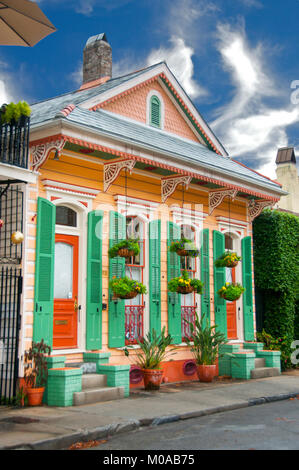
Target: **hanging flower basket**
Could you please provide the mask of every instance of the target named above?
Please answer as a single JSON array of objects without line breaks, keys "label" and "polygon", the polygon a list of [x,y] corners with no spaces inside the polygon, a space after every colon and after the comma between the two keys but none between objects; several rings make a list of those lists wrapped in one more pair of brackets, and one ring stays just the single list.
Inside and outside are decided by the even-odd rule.
[{"label": "hanging flower basket", "polygon": [[109,258],[113,258],[117,256],[123,257],[126,258],[134,256],[136,256],[140,253],[140,249],[138,241],[138,239],[127,239],[121,241],[110,248],[108,252]]},{"label": "hanging flower basket", "polygon": [[173,252],[182,257],[187,257],[185,256],[194,257],[198,257],[199,255],[199,251],[196,247],[194,243],[190,240],[183,238],[181,240],[177,241],[173,241],[170,246],[169,249],[170,252]]},{"label": "hanging flower basket", "polygon": [[121,299],[131,299],[135,297],[139,294],[146,294],[147,292],[146,286],[140,282],[127,278],[129,277],[118,278],[114,277],[110,282],[109,285],[115,296]]},{"label": "hanging flower basket", "polygon": [[219,296],[223,298],[228,301],[234,301],[238,300],[245,290],[244,286],[243,288],[239,283],[231,283],[227,282],[218,292]]},{"label": "hanging flower basket", "polygon": [[188,273],[185,269],[180,277],[173,278],[168,284],[168,289],[170,292],[174,292],[179,293],[185,295],[190,293],[194,291],[199,294],[202,294],[203,288],[203,284],[200,280],[196,279],[193,279],[189,278]]},{"label": "hanging flower basket", "polygon": [[224,253],[215,261],[215,266],[219,268],[221,267],[225,267],[232,268],[236,267],[241,259],[235,252],[230,252],[228,251]]}]

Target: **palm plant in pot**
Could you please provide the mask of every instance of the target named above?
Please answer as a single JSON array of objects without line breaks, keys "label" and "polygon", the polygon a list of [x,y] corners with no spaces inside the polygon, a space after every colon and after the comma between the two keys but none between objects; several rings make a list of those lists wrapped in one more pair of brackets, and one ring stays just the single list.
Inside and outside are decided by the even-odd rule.
[{"label": "palm plant in pot", "polygon": [[24,359],[26,364],[24,370],[24,379],[26,386],[26,390],[28,398],[28,404],[31,406],[36,406],[41,405],[47,379],[48,375],[48,370],[46,356],[51,354],[51,347],[46,344],[43,339],[38,343],[32,342],[32,347],[27,351],[25,351]]},{"label": "palm plant in pot", "polygon": [[[150,331],[145,337],[135,339],[141,350],[135,350],[136,354],[137,363],[141,368],[143,372],[145,390],[159,390],[162,381],[163,371],[161,367],[161,363],[166,357],[174,354],[173,350],[177,348],[174,346],[168,351],[165,349],[170,346],[172,341],[171,335],[165,335],[165,326],[164,326],[160,335],[159,336],[154,328],[151,333]],[[129,357],[129,352],[128,348],[134,348],[130,346],[124,349],[125,355]]]},{"label": "palm plant in pot", "polygon": [[190,337],[185,339],[188,345],[189,345],[198,367],[197,371],[200,382],[211,382],[216,375],[216,363],[217,355],[219,358],[219,347],[227,343],[227,340],[224,334],[216,330],[216,325],[210,326],[208,319],[204,320],[204,314],[200,320],[197,315],[194,324],[185,320],[190,325]]}]

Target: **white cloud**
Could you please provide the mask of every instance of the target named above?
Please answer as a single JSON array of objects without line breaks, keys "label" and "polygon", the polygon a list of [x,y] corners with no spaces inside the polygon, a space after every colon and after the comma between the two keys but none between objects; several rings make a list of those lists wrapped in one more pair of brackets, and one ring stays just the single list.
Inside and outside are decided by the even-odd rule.
[{"label": "white cloud", "polygon": [[185,90],[191,97],[196,98],[207,93],[193,78],[194,74],[194,68],[192,58],[194,51],[191,47],[187,46],[183,38],[173,37],[170,39],[171,47],[161,47],[158,49],[151,51],[147,59],[147,66],[163,61],[166,61],[169,67]]},{"label": "white cloud", "polygon": [[226,25],[219,25],[218,30],[218,49],[222,57],[224,67],[230,74],[235,90],[235,94],[230,102],[217,110],[217,117],[211,125],[230,154],[235,158],[246,162],[250,161],[250,165],[270,177],[275,178],[275,159],[278,147],[289,145],[286,128],[299,120],[299,108],[291,107],[289,104],[280,109],[270,108],[265,102],[265,98],[277,97],[280,93],[274,82],[265,71],[265,55],[261,43],[254,49],[248,46],[244,31],[240,29],[233,31]]}]

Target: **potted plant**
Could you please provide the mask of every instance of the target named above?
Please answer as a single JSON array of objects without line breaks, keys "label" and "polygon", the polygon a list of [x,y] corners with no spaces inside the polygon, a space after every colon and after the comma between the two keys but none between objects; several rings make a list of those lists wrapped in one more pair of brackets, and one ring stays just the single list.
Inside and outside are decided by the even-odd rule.
[{"label": "potted plant", "polygon": [[25,101],[21,101],[16,104],[12,102],[6,105],[1,107],[1,119],[2,123],[7,123],[15,125],[16,124],[23,126],[26,124],[31,113],[31,110],[29,106]]},{"label": "potted plant", "polygon": [[236,283],[232,283],[226,282],[224,286],[218,291],[218,294],[223,298],[228,301],[235,301],[239,299],[242,294],[245,290],[246,289],[240,285],[242,284]]},{"label": "potted plant", "polygon": [[117,256],[128,258],[129,257],[136,256],[140,253],[140,249],[139,244],[137,239],[129,238],[130,239],[123,240],[113,246],[109,249],[108,254],[110,258],[113,258]]},{"label": "potted plant", "polygon": [[194,243],[194,242],[185,238],[181,238],[181,240],[172,242],[169,248],[169,251],[172,252],[176,253],[180,256],[183,257],[187,256],[192,257],[198,257],[199,255],[199,251],[196,247]]},{"label": "potted plant", "polygon": [[[143,372],[145,390],[159,390],[161,383],[163,374],[163,370],[161,368],[161,362],[165,359],[167,355],[174,355],[174,349],[178,349],[174,345],[170,351],[166,351],[166,348],[170,346],[172,341],[171,335],[165,335],[165,326],[164,326],[160,335],[157,335],[155,328],[145,336],[136,340],[141,350],[135,350],[137,359],[137,365],[139,365]],[[124,348],[125,356],[129,357],[129,352],[128,348]],[[132,346],[128,347],[132,349]]]},{"label": "potted plant", "polygon": [[113,277],[109,283],[109,286],[113,292],[116,297],[123,299],[131,299],[135,297],[139,294],[146,294],[147,292],[146,286],[139,281],[133,280],[127,277],[119,278]]},{"label": "potted plant", "polygon": [[234,252],[227,251],[221,255],[215,262],[215,266],[219,268],[222,267],[226,267],[231,268],[236,267],[241,258]]},{"label": "potted plant", "polygon": [[31,406],[36,406],[41,405],[44,391],[47,380],[48,375],[48,371],[46,358],[46,354],[51,355],[51,347],[44,343],[43,339],[38,343],[32,342],[32,347],[27,351],[25,351],[24,359],[26,364],[25,367],[24,379],[26,386],[26,390],[28,398],[28,404]]},{"label": "potted plant", "polygon": [[201,280],[189,278],[188,272],[185,270],[183,270],[182,275],[178,277],[171,279],[168,284],[168,290],[171,292],[175,292],[183,294],[183,295],[188,294],[194,291],[199,294],[202,294],[203,288],[203,284]]},{"label": "potted plant", "polygon": [[201,382],[211,382],[216,375],[216,363],[217,355],[219,358],[219,346],[226,344],[227,340],[224,334],[216,330],[216,325],[210,326],[208,320],[204,321],[204,314],[200,320],[196,314],[195,324],[192,323],[185,320],[190,326],[190,337],[185,339],[188,345],[189,345],[197,365],[197,371],[198,377]]}]

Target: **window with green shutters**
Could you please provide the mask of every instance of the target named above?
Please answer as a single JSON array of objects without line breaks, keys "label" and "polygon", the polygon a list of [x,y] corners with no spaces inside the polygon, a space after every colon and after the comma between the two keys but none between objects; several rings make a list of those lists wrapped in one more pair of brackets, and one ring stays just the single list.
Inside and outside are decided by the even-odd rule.
[{"label": "window with green shutters", "polygon": [[210,322],[210,284],[209,253],[209,229],[203,229],[201,233],[201,250],[200,254],[201,270],[201,281],[204,283],[203,288],[203,293],[201,297],[201,315]]},{"label": "window with green shutters", "polygon": [[161,128],[161,103],[158,97],[156,96],[152,96],[150,100],[150,125]]},{"label": "window with green shutters", "polygon": [[[182,341],[181,312],[181,294],[173,293],[168,291],[168,333],[172,336],[174,344],[180,344]],[[168,283],[172,278],[180,276],[181,270],[180,257],[175,253],[170,252],[167,249],[167,263]],[[168,249],[172,241],[176,241],[180,239],[181,235],[181,227],[174,223],[169,221],[167,229],[168,239]]]},{"label": "window with green shutters", "polygon": [[158,334],[161,332],[161,220],[154,220],[149,223],[149,290],[150,326],[150,330],[155,329]]},{"label": "window with green shutters", "polygon": [[54,297],[54,265],[55,243],[55,229],[56,207],[49,201],[40,197],[39,196],[37,206],[37,220],[36,243],[35,281],[34,308],[33,341],[38,342],[43,339],[45,343],[52,347],[53,341],[53,319]]},{"label": "window with green shutters", "polygon": [[[124,300],[118,299],[117,300],[113,298],[113,293],[111,289],[109,289],[109,300],[108,323],[108,345],[112,348],[121,347],[125,346],[125,305]],[[121,214],[110,210],[109,235],[109,247],[112,247],[120,241],[126,238],[126,224],[125,217]],[[118,256],[114,258],[109,258],[109,280],[114,277],[119,278],[124,277],[125,273],[125,259]]]},{"label": "window with green shutters", "polygon": [[[227,337],[227,322],[226,301],[221,297],[218,294],[219,289],[225,284],[225,267],[218,268],[214,265],[214,295],[215,317],[215,324],[217,325],[217,329],[221,332]],[[214,263],[218,257],[220,257],[224,253],[225,249],[225,239],[224,234],[215,230],[213,232],[213,259]]]},{"label": "window with green shutters", "polygon": [[96,350],[102,348],[102,240],[103,212],[101,211],[93,211],[88,214],[88,235],[87,258],[87,285],[86,308],[86,350]]}]

